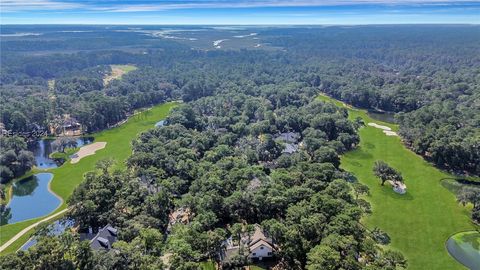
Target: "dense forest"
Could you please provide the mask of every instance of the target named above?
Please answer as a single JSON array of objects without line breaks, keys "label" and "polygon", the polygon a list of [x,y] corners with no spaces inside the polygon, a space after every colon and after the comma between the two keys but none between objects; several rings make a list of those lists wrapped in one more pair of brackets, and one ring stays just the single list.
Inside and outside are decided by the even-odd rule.
[{"label": "dense forest", "polygon": [[[171,40],[162,40],[155,43],[145,37],[127,32],[103,34],[113,48],[129,37],[135,36],[138,47],[144,48],[142,53],[123,50],[96,50],[67,54],[48,54],[38,56],[22,53],[8,46],[13,41],[1,40],[8,53],[2,55],[0,96],[2,122],[7,130],[28,131],[35,125],[45,126],[57,115],[68,113],[80,120],[90,132],[111,126],[123,119],[135,109],[174,99],[192,100],[218,92],[222,89],[236,87],[248,92],[254,87],[266,84],[295,83],[305,84],[356,106],[377,110],[397,112],[401,136],[412,149],[440,167],[460,173],[480,174],[478,166],[480,129],[479,81],[480,54],[478,29],[474,26],[414,27],[403,26],[379,27],[334,28],[261,29],[260,34],[273,45],[283,50],[193,50],[187,46]],[[122,79],[104,86],[101,79],[110,72],[109,64],[128,64],[135,64],[141,68]],[[68,39],[68,34],[64,39],[74,42],[72,46],[81,46],[78,39]],[[49,88],[48,80],[55,80],[54,87]],[[52,53],[60,49],[50,46]],[[37,43],[45,42],[41,38]]]},{"label": "dense forest", "polygon": [[[395,112],[401,135],[406,145],[439,167],[462,174],[480,175],[480,37],[477,26],[378,26],[378,27],[266,28],[258,29],[258,35],[276,49],[262,50],[236,49],[214,50],[188,47],[185,43],[162,39],[153,40],[142,34],[118,31],[105,33],[103,45],[91,45],[79,52],[84,40],[63,36],[68,41],[53,45],[49,40],[1,40],[7,54],[1,55],[0,114],[4,129],[20,132],[47,127],[58,115],[72,115],[90,132],[112,127],[139,109],[172,100],[183,100],[182,104],[171,113],[165,125],[141,134],[132,144],[134,150],[123,171],[114,170],[111,159],[102,161],[96,171],[89,172],[69,200],[70,216],[82,232],[112,224],[119,232],[114,252],[94,252],[73,233],[39,238],[39,243],[26,252],[0,257],[0,265],[6,269],[56,268],[71,269],[157,269],[169,264],[172,269],[197,269],[209,259],[229,269],[250,264],[250,260],[241,254],[223,260],[219,255],[227,238],[238,239],[255,225],[262,226],[279,250],[276,254],[280,269],[403,269],[408,264],[401,253],[383,247],[389,237],[379,229],[370,231],[361,225],[360,219],[371,212],[370,204],[357,195],[368,193],[368,188],[357,182],[354,176],[340,169],[339,155],[356,147],[359,142],[357,131],[363,123],[348,121],[346,110],[314,99],[322,92],[356,106],[373,110]],[[103,80],[111,71],[111,64],[134,64],[137,69],[106,85]],[[188,213],[188,222],[172,222],[171,214],[181,210]],[[29,155],[19,148],[14,154],[28,165]],[[12,178],[17,172],[2,163],[2,175],[10,169]],[[36,50],[49,53],[28,53]]]},{"label": "dense forest", "polygon": [[[260,224],[268,231],[279,248],[278,257],[283,268],[309,269],[394,269],[407,266],[401,253],[380,249],[379,231],[367,231],[358,220],[370,210],[369,203],[353,195],[355,190],[363,190],[351,175],[340,170],[338,155],[355,147],[359,140],[356,131],[359,125],[348,121],[346,111],[319,101],[312,101],[316,93],[309,87],[281,88],[271,85],[257,90],[255,95],[242,94],[232,90],[210,97],[204,97],[175,109],[167,119],[167,125],[144,133],[133,142],[134,152],[127,162],[128,171],[112,171],[109,159],[99,163],[97,171],[89,173],[69,201],[72,210],[69,214],[83,230],[114,224],[119,231],[120,242],[114,244],[118,252],[86,257],[85,252],[92,252],[70,237],[74,244],[65,244],[64,236],[53,238],[43,238],[40,246],[31,251],[3,258],[2,264],[9,268],[39,266],[31,257],[40,256],[52,266],[65,265],[72,268],[94,265],[100,269],[115,269],[160,268],[163,264],[161,257],[168,253],[170,269],[196,269],[200,267],[199,262],[210,260],[218,261],[226,268],[240,267],[250,262],[240,255],[221,262],[218,256],[223,242],[246,224]],[[188,209],[192,216],[187,224],[177,223],[169,228],[169,214],[177,209]],[[41,247],[50,245],[59,250],[68,250],[73,259],[55,257],[56,252],[47,256]],[[298,149],[292,152],[285,151],[287,143],[298,144]],[[296,134],[294,142],[284,140],[281,134]],[[26,256],[20,263],[17,256]]]}]

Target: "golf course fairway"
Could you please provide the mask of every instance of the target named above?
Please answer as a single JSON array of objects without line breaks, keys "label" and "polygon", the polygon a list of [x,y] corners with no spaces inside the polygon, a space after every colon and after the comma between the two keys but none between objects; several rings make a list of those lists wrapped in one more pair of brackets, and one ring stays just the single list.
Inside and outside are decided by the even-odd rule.
[{"label": "golf course fairway", "polygon": [[[345,154],[341,158],[341,168],[354,174],[360,182],[367,185],[370,189],[370,195],[365,198],[371,203],[373,213],[365,217],[362,221],[370,229],[377,227],[387,232],[391,238],[391,243],[388,247],[401,251],[408,260],[408,269],[417,270],[439,270],[466,269],[449,254],[445,246],[447,239],[457,232],[471,230],[475,228],[470,219],[470,211],[457,203],[454,194],[442,186],[440,179],[453,176],[438,169],[405,147],[399,136],[388,136],[379,129],[367,124],[372,123],[390,127],[395,132],[399,128],[395,125],[371,119],[364,110],[353,108],[337,100],[322,95],[317,98],[347,109],[351,120],[361,117],[366,125],[359,130],[360,144],[356,149]],[[408,190],[405,195],[396,194],[389,185],[382,186],[378,178],[374,176],[372,170],[375,160],[382,160],[401,172]]]},{"label": "golf course fairway", "polygon": [[[131,141],[141,132],[154,128],[155,123],[167,116],[169,112],[178,103],[172,102],[168,102],[154,107],[148,110],[143,111],[130,117],[126,122],[119,126],[97,133],[89,135],[95,138],[95,142],[106,142],[105,148],[97,151],[94,155],[84,157],[79,162],[74,164],[66,162],[58,168],[41,171],[44,172],[49,172],[53,174],[53,179],[50,185],[51,190],[62,199],[62,204],[54,211],[46,216],[11,224],[4,225],[0,227],[0,244],[2,245],[17,234],[29,226],[66,208],[66,201],[73,191],[83,181],[83,176],[86,172],[94,170],[96,163],[100,160],[108,158],[112,158],[116,161],[116,165],[120,168],[124,166],[124,162],[131,154],[132,150]],[[16,251],[20,247],[27,241],[34,230],[29,230],[4,250],[2,254]]]}]

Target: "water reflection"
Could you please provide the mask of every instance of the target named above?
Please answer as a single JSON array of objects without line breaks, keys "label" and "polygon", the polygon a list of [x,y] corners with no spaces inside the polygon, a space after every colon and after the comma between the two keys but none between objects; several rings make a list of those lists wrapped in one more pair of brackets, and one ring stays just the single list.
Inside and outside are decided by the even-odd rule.
[{"label": "water reflection", "polygon": [[370,111],[368,111],[367,114],[373,119],[385,122],[394,124],[395,122],[395,113],[389,112]]},{"label": "water reflection", "polygon": [[[44,169],[49,169],[58,167],[60,165],[57,161],[50,158],[49,155],[54,152],[58,151],[60,147],[58,141],[61,139],[42,139],[37,141],[29,146],[29,150],[33,152],[35,159],[36,164],[35,164],[37,168]],[[93,137],[79,137],[75,138],[74,145],[71,145],[75,147],[80,147],[84,145],[92,143],[94,139]]]},{"label": "water reflection", "polygon": [[[44,232],[39,232],[40,235],[55,236],[62,234],[66,229],[71,228],[74,226],[74,221],[70,219],[65,219],[63,220],[58,220],[48,226]],[[38,235],[33,237],[23,245],[20,249],[21,250],[25,251],[36,244],[38,243],[37,237]]]},{"label": "water reflection", "polygon": [[50,173],[39,173],[17,182],[13,184],[13,194],[9,204],[0,208],[0,225],[8,224],[22,221],[43,216],[48,214],[57,208],[61,204],[61,200],[51,192],[48,187],[54,175]]},{"label": "water reflection", "polygon": [[446,244],[447,249],[450,254],[458,261],[467,267],[471,269],[480,269],[480,233],[475,231],[470,231],[468,232],[463,232],[456,234],[449,238]]}]

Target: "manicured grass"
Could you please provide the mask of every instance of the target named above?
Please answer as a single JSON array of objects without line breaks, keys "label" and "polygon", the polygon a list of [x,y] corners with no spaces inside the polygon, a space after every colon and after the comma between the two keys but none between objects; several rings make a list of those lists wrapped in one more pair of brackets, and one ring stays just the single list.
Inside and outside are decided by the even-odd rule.
[{"label": "manicured grass", "polygon": [[81,148],[77,147],[73,147],[75,148],[66,148],[64,152],[54,152],[49,155],[50,158],[54,159],[65,160],[67,163],[70,159],[70,156],[76,153]]},{"label": "manicured grass", "polygon": [[[115,159],[117,168],[124,168],[124,162],[131,153],[132,149],[131,142],[138,134],[149,129],[154,128],[154,124],[167,116],[169,112],[177,103],[171,102],[157,106],[133,116],[124,124],[114,128],[98,133],[92,135],[96,142],[108,142],[105,148],[96,152],[96,154],[82,158],[78,163],[74,164],[66,162],[59,168],[48,170],[45,172],[52,172],[54,176],[50,186],[51,190],[61,197],[64,201],[61,206],[49,215],[53,214],[61,210],[67,208],[65,202],[75,189],[81,182],[85,173],[94,169],[97,162],[102,159],[111,158]],[[46,217],[44,217],[16,223],[8,224],[0,227],[0,243],[3,243],[28,226]],[[27,238],[23,237],[14,243],[6,250],[3,253],[14,251],[24,243]]]},{"label": "manicured grass", "polygon": [[[463,269],[465,268],[449,255],[445,247],[445,243],[450,236],[458,231],[472,230],[475,226],[470,222],[469,211],[457,203],[454,194],[442,186],[440,179],[454,176],[439,170],[405,147],[399,137],[387,136],[379,129],[365,125],[359,132],[361,140],[359,147],[355,150],[347,153],[341,157],[341,167],[355,175],[359,181],[369,186],[371,194],[367,199],[372,205],[373,214],[364,218],[362,222],[371,228],[378,227],[386,231],[391,237],[391,246],[399,250],[407,257],[409,264],[409,269]],[[383,160],[401,172],[407,186],[407,193],[403,195],[396,194],[389,185],[381,186],[379,180],[373,175],[372,168],[375,160]],[[398,131],[398,126],[371,119],[364,110],[347,107],[349,111],[349,118],[353,120],[357,117],[361,117],[366,123],[373,122],[390,127]],[[325,96],[320,96],[319,99],[333,102],[337,105],[344,107],[344,104]]]},{"label": "manicured grass", "polygon": [[206,261],[204,262],[200,262],[200,266],[202,270],[213,270],[217,269],[215,267],[215,263],[212,261]]},{"label": "manicured grass", "polygon": [[264,270],[266,269],[255,265],[250,265],[249,268],[249,270]]}]

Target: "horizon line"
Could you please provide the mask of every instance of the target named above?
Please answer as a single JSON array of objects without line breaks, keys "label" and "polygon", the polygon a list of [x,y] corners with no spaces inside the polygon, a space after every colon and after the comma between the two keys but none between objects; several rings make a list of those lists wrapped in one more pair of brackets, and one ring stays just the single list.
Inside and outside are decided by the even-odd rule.
[{"label": "horizon line", "polygon": [[267,24],[221,24],[223,23],[215,24],[193,24],[171,23],[167,23],[155,24],[157,23],[147,24],[116,23],[108,24],[102,23],[98,24],[94,23],[41,23],[37,24],[29,23],[0,23],[0,26],[30,25],[76,25],[81,26],[85,25],[92,26],[130,26],[128,25],[137,26],[199,26],[343,26],[347,25],[350,26],[387,25],[469,25],[476,26],[480,25],[480,23],[457,23],[441,22],[419,23],[397,23],[370,23],[360,24],[356,23],[348,24],[350,23],[340,24],[330,24],[324,23],[320,24],[296,23],[281,24],[283,23]]}]

